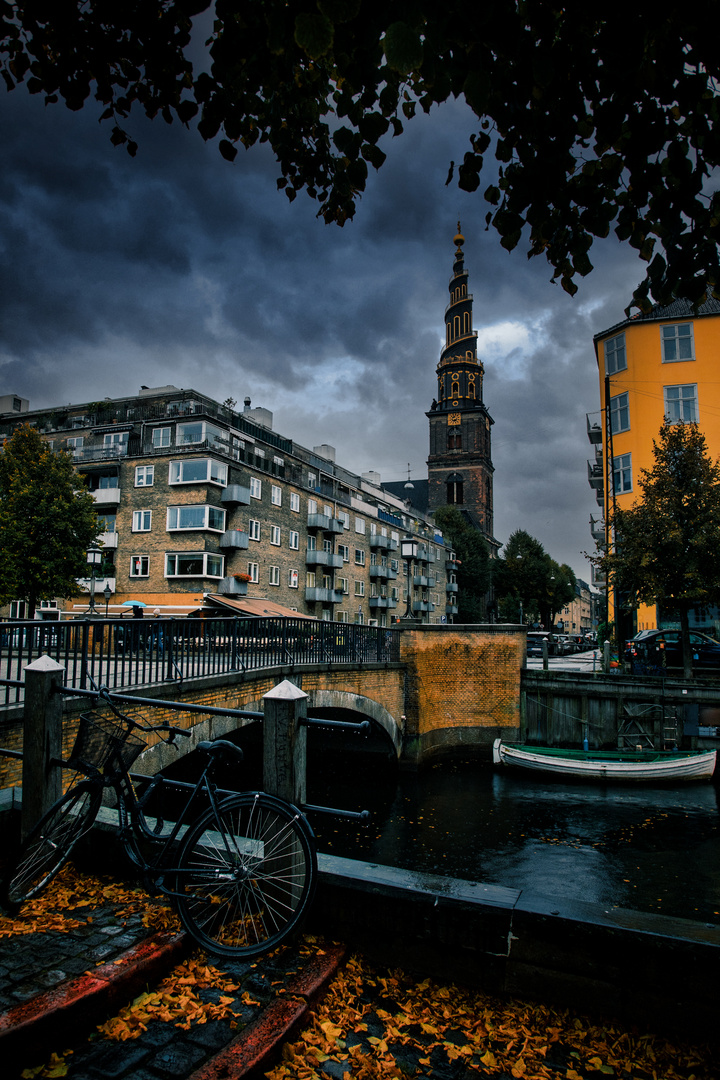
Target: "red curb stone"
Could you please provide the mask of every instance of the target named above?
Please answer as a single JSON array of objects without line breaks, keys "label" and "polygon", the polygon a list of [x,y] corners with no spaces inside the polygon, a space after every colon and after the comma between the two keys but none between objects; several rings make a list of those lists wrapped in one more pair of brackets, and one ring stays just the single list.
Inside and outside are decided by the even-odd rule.
[{"label": "red curb stone", "polygon": [[334,976],[346,956],[344,945],[332,944],[311,959],[297,976],[289,981],[282,996],[277,997],[223,1050],[190,1076],[187,1080],[235,1080],[267,1067],[273,1055],[311,1013],[310,1001],[324,989]]},{"label": "red curb stone", "polygon": [[288,982],[285,988],[285,995],[311,999],[324,989],[333,977],[345,958],[347,948],[341,944],[330,944],[324,948],[323,954],[317,954],[303,966],[302,970]]},{"label": "red curb stone", "polygon": [[255,1020],[251,1022],[231,1044],[190,1076],[189,1080],[223,1080],[229,1078],[236,1080],[261,1067],[279,1044],[287,1039],[309,1011],[309,1006],[305,1001],[279,996],[271,1002]]},{"label": "red curb stone", "polygon": [[19,1045],[26,1048],[30,1039],[36,1047],[67,1033],[69,1027],[79,1019],[85,1025],[95,1017],[101,1015],[118,999],[131,997],[135,991],[177,962],[187,946],[186,935],[160,932],[142,941],[119,956],[115,961],[102,964],[92,971],[39,995],[0,1014],[0,1054],[12,1053]]}]

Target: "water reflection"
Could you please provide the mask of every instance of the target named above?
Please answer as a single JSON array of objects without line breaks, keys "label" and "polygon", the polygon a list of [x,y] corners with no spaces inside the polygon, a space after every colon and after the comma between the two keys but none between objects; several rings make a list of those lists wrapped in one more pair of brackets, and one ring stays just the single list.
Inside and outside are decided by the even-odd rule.
[{"label": "water reflection", "polygon": [[313,821],[323,851],[390,865],[466,878],[566,899],[576,899],[715,922],[720,921],[720,836],[717,788],[711,783],[672,789],[655,788],[629,789],[604,785],[545,783],[474,765],[446,764],[415,774],[402,774],[394,780],[371,783],[364,769],[330,769],[328,760],[313,776],[310,801],[372,810],[374,819],[368,831],[320,817]]}]

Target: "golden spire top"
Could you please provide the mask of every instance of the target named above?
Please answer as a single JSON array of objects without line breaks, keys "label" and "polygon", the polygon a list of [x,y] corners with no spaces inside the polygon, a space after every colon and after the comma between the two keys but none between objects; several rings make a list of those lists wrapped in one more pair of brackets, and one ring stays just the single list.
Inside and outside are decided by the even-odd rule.
[{"label": "golden spire top", "polygon": [[456,255],[462,255],[462,247],[465,241],[465,239],[461,231],[461,224],[458,220],[458,232],[454,238],[454,242],[456,245]]}]

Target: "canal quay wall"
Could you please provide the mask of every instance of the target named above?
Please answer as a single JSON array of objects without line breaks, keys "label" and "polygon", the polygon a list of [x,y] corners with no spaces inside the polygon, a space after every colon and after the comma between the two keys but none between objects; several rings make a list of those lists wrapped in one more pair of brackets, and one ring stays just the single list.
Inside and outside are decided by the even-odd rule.
[{"label": "canal quay wall", "polygon": [[658,748],[674,743],[675,739],[688,748],[716,748],[720,717],[720,686],[707,681],[629,676],[618,673],[604,674],[532,670],[522,671],[519,728],[515,738],[519,741],[540,745],[564,747],[580,746],[586,736],[590,749],[618,746],[652,745]]},{"label": "canal quay wall", "polygon": [[586,1013],[628,1026],[705,1040],[720,1040],[717,1018],[717,977],[720,961],[720,926],[620,909],[612,906],[550,899],[522,891],[355,861],[321,854],[319,858],[320,884],[310,918],[311,929],[339,939],[384,966],[400,966],[424,976],[463,983],[491,993],[530,999]]}]

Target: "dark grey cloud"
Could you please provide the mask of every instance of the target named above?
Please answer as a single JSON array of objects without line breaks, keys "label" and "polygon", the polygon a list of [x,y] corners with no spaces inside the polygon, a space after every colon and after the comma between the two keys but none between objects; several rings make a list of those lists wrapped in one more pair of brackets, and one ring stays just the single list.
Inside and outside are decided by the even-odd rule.
[{"label": "dark grey cloud", "polygon": [[372,174],[354,220],[339,229],[317,219],[317,204],[301,194],[292,205],[276,187],[276,166],[268,147],[255,147],[230,165],[191,131],[134,117],[131,125],[141,147],[135,160],[109,144],[109,131],[90,110],[75,115],[17,91],[1,97],[3,162],[0,178],[0,370],[3,393],[20,393],[35,407],[136,393],[141,384],[195,387],[219,399],[245,397],[275,412],[275,428],[309,446],[328,441],[337,447],[338,461],[358,471],[374,469],[387,479],[424,475],[428,444],[426,412],[434,393],[457,223],[461,219],[485,377],[485,399],[494,420],[496,534],[503,542],[515,528],[526,528],[555,556],[588,576],[580,551],[590,547],[587,517],[597,508],[586,480],[585,412],[597,408],[598,387],[592,334],[618,321],[641,272],[633,254],[608,240],[593,254],[598,267],[573,300],[551,283],[548,264],[502,250],[494,233],[485,232],[485,202],[444,183],[450,160],[461,161],[470,128],[466,108],[454,103],[409,123],[404,135],[387,143],[388,160],[379,174]]}]

